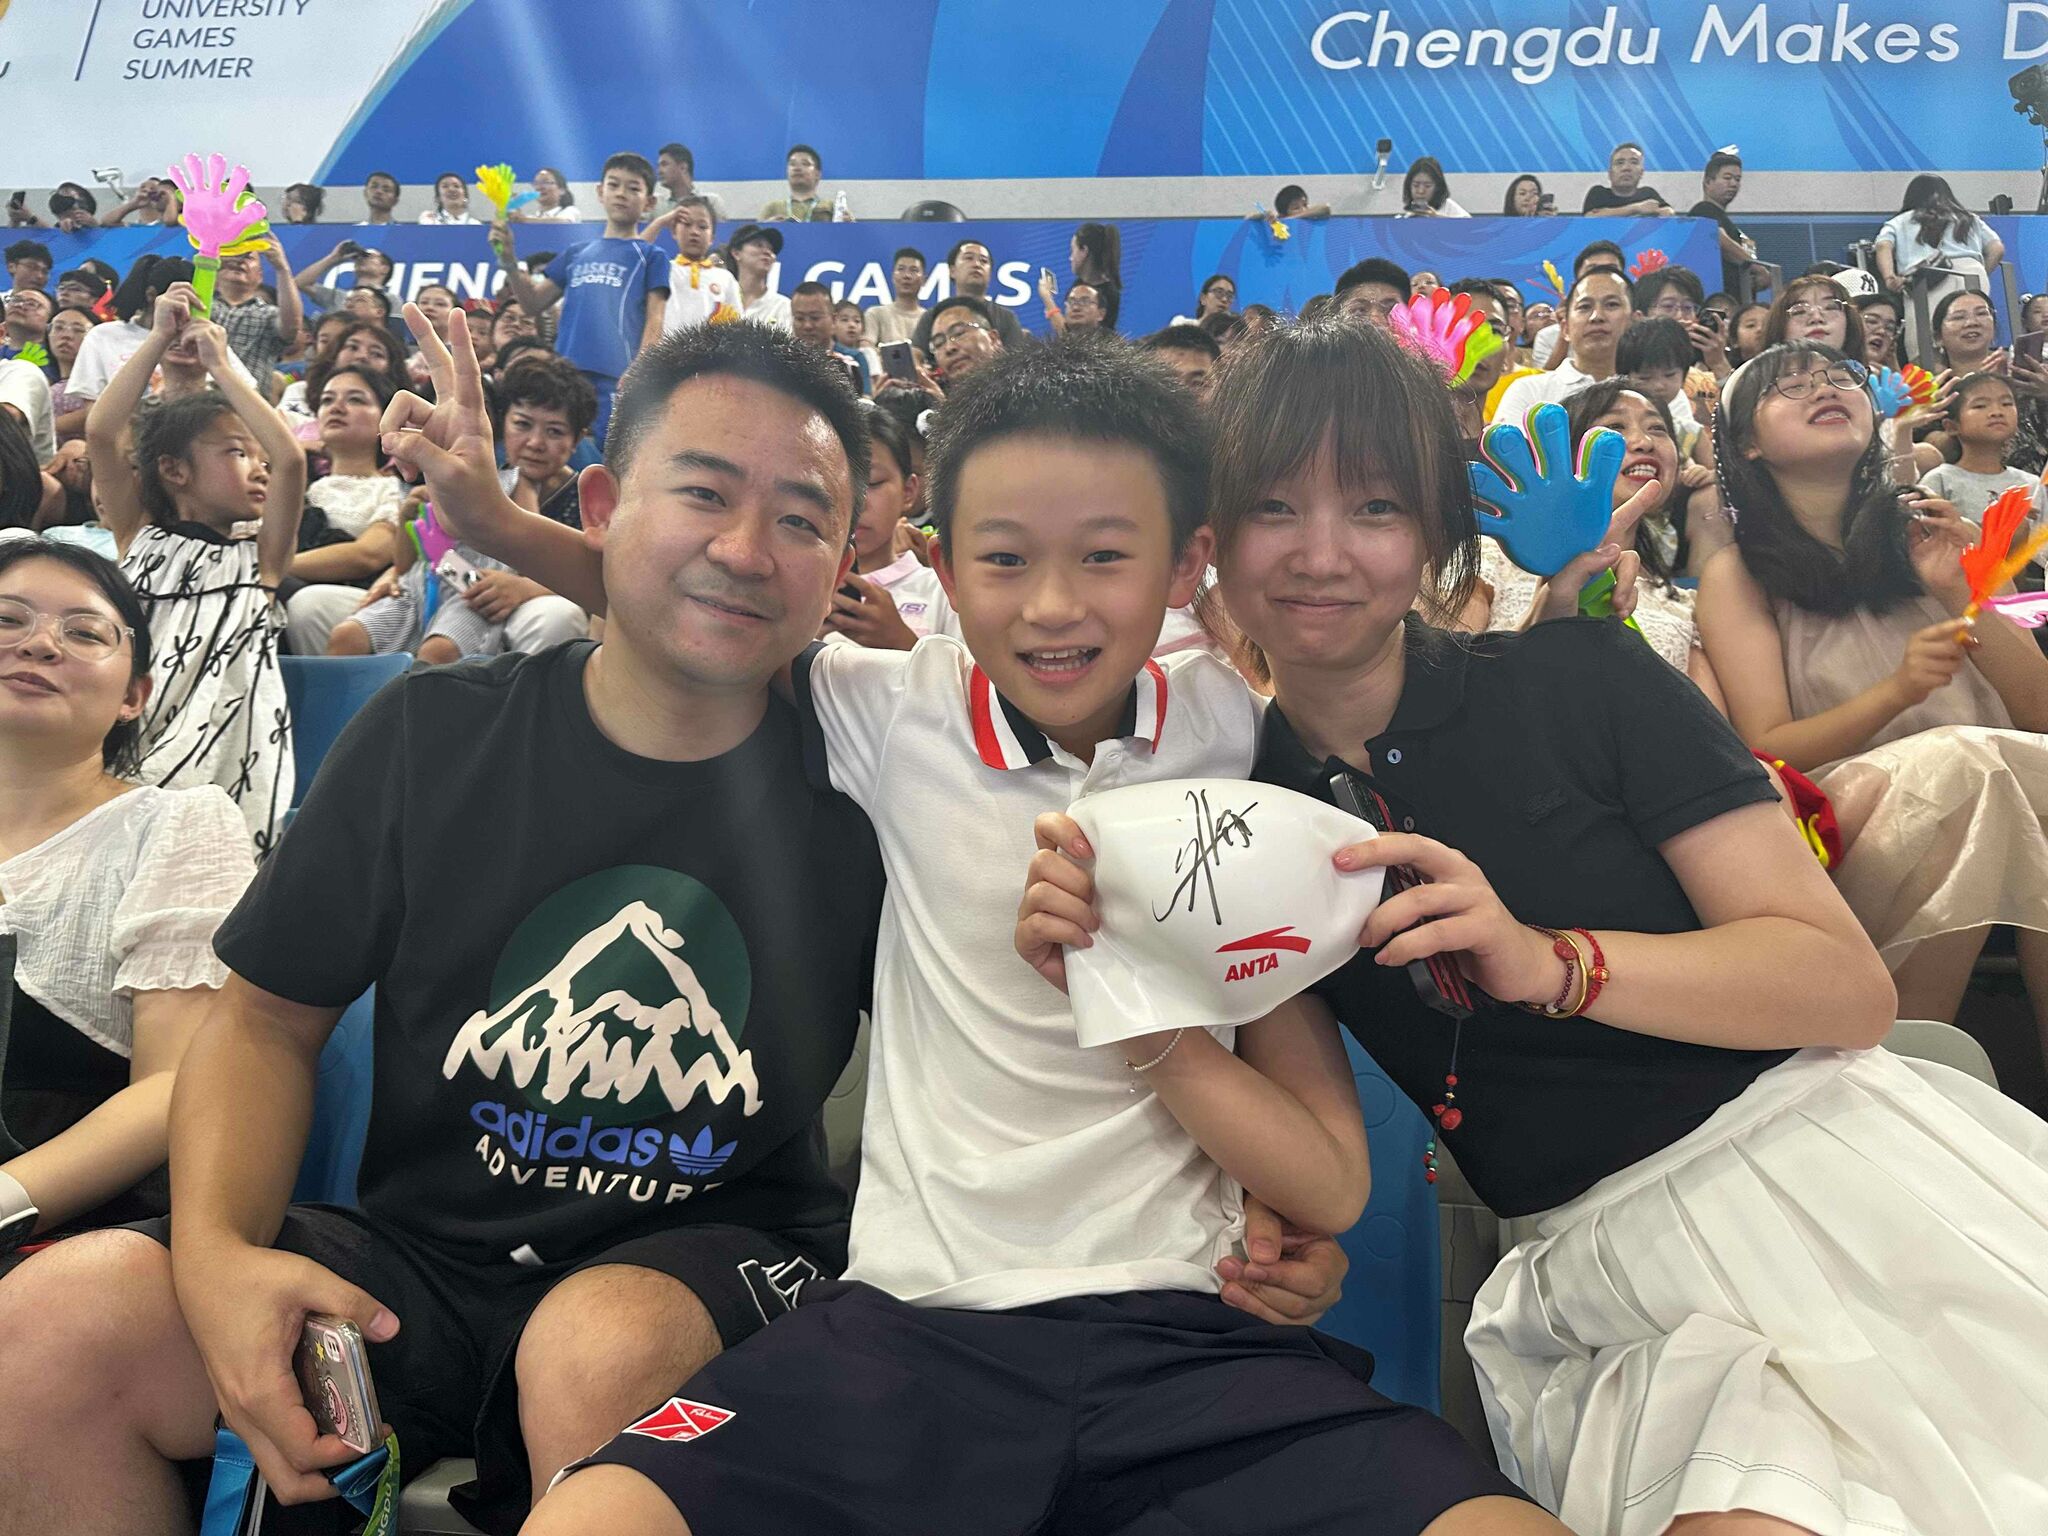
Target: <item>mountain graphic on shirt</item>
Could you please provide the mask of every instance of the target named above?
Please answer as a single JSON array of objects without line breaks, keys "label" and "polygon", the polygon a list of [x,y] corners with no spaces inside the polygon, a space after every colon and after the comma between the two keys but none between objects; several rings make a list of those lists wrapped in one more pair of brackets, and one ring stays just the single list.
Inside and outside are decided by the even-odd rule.
[{"label": "mountain graphic on shirt", "polygon": [[[691,945],[647,900],[630,899],[571,943],[545,972],[494,1009],[476,1011],[459,1028],[444,1058],[443,1076],[452,1080],[466,1062],[495,1082],[505,1077],[534,1104],[556,1109],[570,1102],[596,1113],[604,1107],[658,1114],[683,1110],[701,1089],[716,1104],[739,1092],[748,1117],[760,1110],[760,1093],[751,1053],[740,1049],[684,952]],[[642,1101],[658,1090],[661,1104]]]}]

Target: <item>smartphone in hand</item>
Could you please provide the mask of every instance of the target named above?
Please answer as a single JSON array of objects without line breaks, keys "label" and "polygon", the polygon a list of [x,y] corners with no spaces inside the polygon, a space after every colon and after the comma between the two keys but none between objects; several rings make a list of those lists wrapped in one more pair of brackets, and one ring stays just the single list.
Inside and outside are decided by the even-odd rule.
[{"label": "smartphone in hand", "polygon": [[2026,359],[2037,368],[2044,366],[2044,348],[2048,348],[2048,331],[2034,331],[2021,334],[2014,339],[2012,350],[2014,355]]},{"label": "smartphone in hand", "polygon": [[361,1332],[349,1319],[310,1313],[305,1321],[293,1364],[305,1404],[321,1434],[331,1434],[359,1455],[367,1455],[382,1442],[381,1417],[368,1368],[366,1348]]},{"label": "smartphone in hand", "polygon": [[907,340],[881,343],[879,350],[885,377],[914,385],[918,383],[912,345]]}]

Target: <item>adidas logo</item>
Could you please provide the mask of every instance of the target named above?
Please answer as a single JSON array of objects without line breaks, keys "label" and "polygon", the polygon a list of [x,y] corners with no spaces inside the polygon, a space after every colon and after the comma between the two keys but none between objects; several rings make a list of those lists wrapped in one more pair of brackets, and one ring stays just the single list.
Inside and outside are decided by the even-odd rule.
[{"label": "adidas logo", "polygon": [[1276,970],[1279,964],[1279,951],[1307,954],[1312,942],[1305,936],[1294,933],[1289,924],[1229,942],[1218,947],[1217,954],[1242,953],[1248,957],[1230,964],[1224,977],[1226,983],[1244,980]]},{"label": "adidas logo", "polygon": [[714,1148],[711,1129],[707,1126],[700,1129],[693,1140],[686,1143],[679,1133],[670,1135],[668,1151],[671,1161],[684,1176],[701,1177],[715,1173],[724,1166],[736,1148],[736,1140]]}]

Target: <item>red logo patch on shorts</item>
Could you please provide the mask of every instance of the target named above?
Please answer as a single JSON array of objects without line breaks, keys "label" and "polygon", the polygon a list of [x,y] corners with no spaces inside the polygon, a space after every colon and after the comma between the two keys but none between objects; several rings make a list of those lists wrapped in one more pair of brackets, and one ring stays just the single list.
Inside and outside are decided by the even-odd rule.
[{"label": "red logo patch on shorts", "polygon": [[735,1416],[734,1411],[677,1397],[670,1400],[654,1412],[627,1426],[624,1432],[635,1434],[662,1441],[679,1443],[691,1441],[721,1426]]}]

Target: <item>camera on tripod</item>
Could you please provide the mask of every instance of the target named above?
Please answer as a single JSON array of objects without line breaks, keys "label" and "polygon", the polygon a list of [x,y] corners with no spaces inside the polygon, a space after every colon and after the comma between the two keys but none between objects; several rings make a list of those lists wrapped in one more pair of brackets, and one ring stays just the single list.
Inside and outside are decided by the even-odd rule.
[{"label": "camera on tripod", "polygon": [[2035,64],[2009,78],[2008,90],[2014,99],[2014,111],[2025,116],[2035,125],[2048,131],[2048,65]]}]

